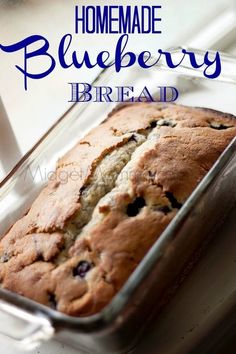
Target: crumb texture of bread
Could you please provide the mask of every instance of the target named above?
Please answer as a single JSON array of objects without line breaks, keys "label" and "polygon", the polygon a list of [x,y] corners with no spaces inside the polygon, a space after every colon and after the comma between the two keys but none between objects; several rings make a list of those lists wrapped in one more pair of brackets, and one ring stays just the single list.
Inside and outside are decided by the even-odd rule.
[{"label": "crumb texture of bread", "polygon": [[27,214],[15,223],[7,234],[3,236],[0,242],[0,277],[1,287],[5,288],[72,316],[87,316],[97,313],[106,306],[120,289],[145,255],[229,143],[236,135],[236,120],[234,116],[208,109],[169,104],[145,103],[134,103],[124,105],[114,110],[102,124],[95,128],[64,156],[58,162],[56,169],[56,181],[50,181],[33,203]]}]

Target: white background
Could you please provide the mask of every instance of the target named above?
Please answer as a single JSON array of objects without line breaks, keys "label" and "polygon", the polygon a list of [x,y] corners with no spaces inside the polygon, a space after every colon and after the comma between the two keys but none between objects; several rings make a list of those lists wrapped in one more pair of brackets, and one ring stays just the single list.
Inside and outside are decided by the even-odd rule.
[{"label": "white background", "polygon": [[[61,114],[67,109],[70,92],[68,82],[73,81],[81,82],[86,81],[91,82],[96,76],[99,70],[95,69],[90,70],[82,69],[63,69],[58,65],[51,75],[41,80],[29,80],[28,91],[24,91],[22,74],[15,67],[16,63],[21,66],[23,62],[22,50],[15,53],[7,54],[0,51],[0,93],[22,154],[26,153]],[[19,1],[0,1],[0,39],[2,44],[12,44],[32,34],[40,34],[44,36],[50,41],[51,51],[55,57],[61,37],[66,33],[74,33],[74,4],[87,4],[87,1],[61,0],[31,0]],[[161,27],[163,35],[133,35],[129,47],[132,51],[139,52],[147,49],[155,53],[157,49],[180,45],[186,42],[216,16],[220,14],[233,1],[227,0],[217,0],[207,2],[207,8],[205,0],[164,0],[157,3],[162,5],[161,15],[162,19]],[[114,49],[118,35],[87,35],[79,38],[78,46],[72,45],[81,52],[87,49],[89,42],[89,50],[92,55],[107,48]],[[135,0],[131,4],[158,4],[152,0],[147,2]],[[109,1],[98,1],[90,0],[89,4],[109,4]],[[110,1],[111,4],[129,4],[129,1]],[[40,71],[40,64],[38,60],[34,66],[35,72]],[[4,149],[8,153],[6,145],[2,146],[0,138],[0,150]],[[17,161],[13,158],[7,170]],[[0,178],[4,176],[2,171]]]}]

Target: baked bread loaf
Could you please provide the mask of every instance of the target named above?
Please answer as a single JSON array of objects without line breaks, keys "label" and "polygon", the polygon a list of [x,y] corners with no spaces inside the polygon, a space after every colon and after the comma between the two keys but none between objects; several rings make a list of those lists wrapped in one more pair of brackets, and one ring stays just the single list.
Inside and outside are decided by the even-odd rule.
[{"label": "baked bread loaf", "polygon": [[86,316],[96,313],[106,305],[118,291],[158,237],[173,218],[194,189],[236,134],[236,117],[207,109],[193,108],[170,104],[144,103],[124,104],[112,112],[106,120],[81,140],[77,145],[58,161],[55,180],[49,182],[34,202],[25,216],[18,220],[0,242],[0,279],[2,287],[73,316]]}]

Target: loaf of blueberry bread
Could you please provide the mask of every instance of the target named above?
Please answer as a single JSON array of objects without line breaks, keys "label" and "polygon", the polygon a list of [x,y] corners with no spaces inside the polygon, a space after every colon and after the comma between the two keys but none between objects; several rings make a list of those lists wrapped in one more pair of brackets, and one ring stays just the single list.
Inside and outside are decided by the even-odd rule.
[{"label": "loaf of blueberry bread", "polygon": [[56,179],[49,182],[34,202],[26,215],[16,222],[10,230],[0,241],[0,286],[73,316],[85,316],[93,314],[105,307],[119,290],[153,244],[176,214],[191,193],[236,134],[236,117],[207,109],[168,104],[146,103],[133,103],[121,106],[111,113],[103,123],[94,129],[63,157],[58,162],[56,169]]}]

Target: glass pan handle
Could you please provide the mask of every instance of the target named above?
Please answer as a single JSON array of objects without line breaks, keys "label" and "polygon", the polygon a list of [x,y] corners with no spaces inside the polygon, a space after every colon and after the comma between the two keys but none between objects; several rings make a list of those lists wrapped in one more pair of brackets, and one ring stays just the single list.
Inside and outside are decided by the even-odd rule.
[{"label": "glass pan handle", "polygon": [[25,350],[31,350],[38,346],[41,342],[46,341],[52,338],[54,333],[54,329],[50,321],[46,317],[41,314],[37,315],[34,315],[23,309],[21,309],[14,305],[8,303],[1,299],[0,300],[0,333],[7,337],[11,339],[18,348]]}]

